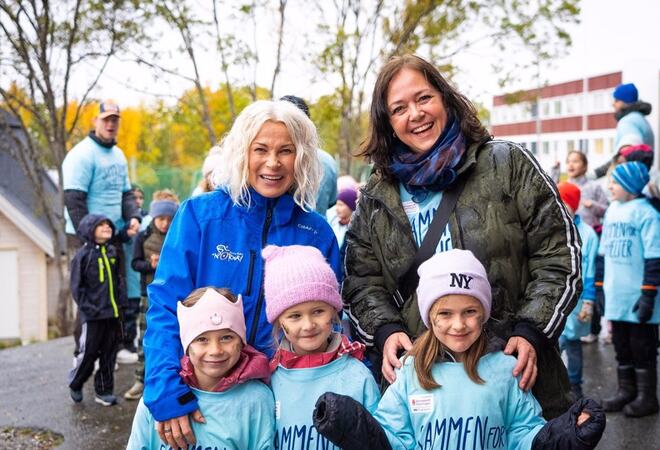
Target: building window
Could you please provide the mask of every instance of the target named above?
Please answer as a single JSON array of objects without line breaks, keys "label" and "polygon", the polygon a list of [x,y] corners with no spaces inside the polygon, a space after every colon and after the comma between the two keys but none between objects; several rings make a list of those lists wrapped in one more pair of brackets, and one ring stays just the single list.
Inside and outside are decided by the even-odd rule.
[{"label": "building window", "polygon": [[614,153],[614,138],[609,138],[608,149],[609,153]]},{"label": "building window", "polygon": [[568,98],[564,101],[566,102],[565,107],[566,105],[566,114],[568,114],[570,115],[574,113],[574,99],[572,98]]},{"label": "building window", "polygon": [[562,111],[561,104],[561,100],[556,100],[554,103],[554,114],[557,115],[561,115]]},{"label": "building window", "polygon": [[600,154],[599,155],[604,153],[604,141],[602,138],[598,138],[594,140],[594,150],[596,154]]},{"label": "building window", "polygon": [[550,112],[550,105],[548,101],[543,101],[542,104],[542,116],[545,117],[549,116]]},{"label": "building window", "polygon": [[537,153],[537,142],[531,142],[531,150],[532,154],[536,155]]},{"label": "building window", "polygon": [[575,150],[575,141],[573,140],[568,140],[567,143],[567,152],[570,152]]},{"label": "building window", "polygon": [[542,144],[543,152],[546,156],[547,155],[550,153],[550,144],[548,141],[544,141]]}]

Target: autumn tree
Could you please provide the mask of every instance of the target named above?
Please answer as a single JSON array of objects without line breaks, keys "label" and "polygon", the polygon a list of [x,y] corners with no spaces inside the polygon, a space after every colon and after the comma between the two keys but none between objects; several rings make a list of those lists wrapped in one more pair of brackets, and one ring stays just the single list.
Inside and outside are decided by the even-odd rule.
[{"label": "autumn tree", "polygon": [[[52,231],[58,271],[60,289],[58,297],[57,316],[60,332],[67,333],[70,321],[70,299],[68,284],[65,280],[67,259],[58,257],[67,253],[57,237],[64,234],[62,175],[61,167],[72,131],[80,119],[83,108],[113,56],[132,39],[138,38],[146,20],[135,8],[136,1],[114,0],[110,2],[91,0],[64,0],[55,4],[42,0],[19,1],[15,0],[0,0],[0,47],[3,53],[0,92],[3,107],[9,110],[20,121],[23,128],[28,131],[26,140],[4,143],[18,158],[41,200],[43,212]],[[45,166],[57,170],[59,183],[59,202],[53,202],[42,191],[41,177]],[[77,76],[79,72],[89,74],[88,78]],[[12,84],[8,87],[4,80]]]},{"label": "autumn tree", "polygon": [[534,61],[551,59],[561,53],[571,42],[565,27],[576,22],[579,12],[579,0],[538,0],[530,2],[514,2],[506,0],[410,0],[395,2],[384,2],[380,0],[337,0],[333,2],[317,2],[317,8],[321,11],[319,24],[311,40],[311,47],[320,46],[320,51],[311,53],[308,58],[337,88],[341,121],[336,139],[344,173],[351,172],[351,157],[366,135],[365,119],[368,96],[364,89],[374,80],[375,71],[391,56],[404,53],[417,53],[428,59],[450,77],[455,69],[453,58],[476,45],[486,43],[500,53],[512,49],[525,57],[500,61],[493,67],[484,66],[484,70],[499,72],[502,79],[509,79],[519,71],[529,67]]}]

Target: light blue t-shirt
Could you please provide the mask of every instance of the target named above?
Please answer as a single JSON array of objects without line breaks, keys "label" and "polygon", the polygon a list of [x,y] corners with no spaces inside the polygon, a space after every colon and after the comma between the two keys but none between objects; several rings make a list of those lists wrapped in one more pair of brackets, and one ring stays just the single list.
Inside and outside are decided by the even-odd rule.
[{"label": "light blue t-shirt", "polygon": [[[134,245],[136,238],[135,236],[123,244],[125,258],[126,278],[126,286],[127,298],[132,299],[139,299],[141,296],[141,292],[140,273],[132,269],[132,261],[134,250]],[[140,226],[140,231],[145,230],[152,218],[148,216],[143,217]]]},{"label": "light blue t-shirt", "polygon": [[[90,213],[103,214],[112,220],[117,230],[121,230],[125,224],[122,218],[122,194],[131,189],[128,173],[128,167],[126,159],[122,151],[116,146],[109,149],[98,144],[88,136],[75,146],[67,153],[62,166],[64,190],[72,189],[87,192],[87,208]],[[66,233],[75,234],[74,227],[65,207]]]},{"label": "light blue t-shirt", "polygon": [[[605,296],[605,318],[612,320],[640,323],[633,308],[640,296],[643,279],[645,259],[660,258],[660,215],[644,197],[625,202],[613,201],[608,208],[604,217],[599,253],[605,257],[603,288]],[[660,294],[656,294],[656,298],[652,318],[648,323],[655,324],[660,323]]]},{"label": "light blue t-shirt", "polygon": [[302,450],[315,449],[334,450],[339,449],[317,432],[313,424],[313,413],[316,402],[321,395],[327,392],[347,395],[359,402],[373,414],[380,398],[379,390],[372,375],[363,363],[347,354],[338,359],[320,367],[300,369],[287,369],[279,365],[270,380],[275,399],[275,450]]},{"label": "light blue t-shirt", "polygon": [[527,450],[531,448],[532,441],[545,423],[540,406],[531,393],[522,391],[518,386],[518,378],[512,376],[512,371],[516,363],[516,359],[501,352],[494,352],[481,357],[477,367],[478,374],[486,383],[478,384],[469,379],[462,363],[452,362],[436,363],[432,370],[433,378],[442,386],[431,391],[424,390],[420,385],[414,367],[413,357],[406,358],[402,368],[396,371],[396,381],[385,392],[374,416],[383,427],[394,450],[469,449],[490,449]]},{"label": "light blue t-shirt", "polygon": [[[418,248],[420,247],[441,202],[443,193],[441,192],[431,192],[421,201],[414,201],[412,196],[400,182],[399,187],[401,202],[412,228],[414,238]],[[436,248],[435,254],[451,250],[453,248],[450,231],[448,222]]]},{"label": "light blue t-shirt", "polygon": [[578,214],[574,219],[576,226],[582,242],[582,267],[583,291],[575,307],[567,319],[565,327],[562,335],[571,340],[575,340],[580,338],[589,334],[591,329],[591,323],[578,320],[578,316],[582,308],[583,300],[595,301],[596,297],[595,282],[595,265],[599,242],[598,237],[593,228],[584,222]]},{"label": "light blue t-shirt", "polygon": [[[274,404],[272,391],[260,381],[252,380],[243,384],[237,385],[224,392],[211,392],[192,389],[198,400],[200,409],[207,423],[202,424],[190,420],[197,443],[193,448],[220,450],[268,450],[273,448],[274,418]],[[140,399],[133,422],[127,450],[168,450],[169,446],[161,441],[154,427],[154,418]]]}]

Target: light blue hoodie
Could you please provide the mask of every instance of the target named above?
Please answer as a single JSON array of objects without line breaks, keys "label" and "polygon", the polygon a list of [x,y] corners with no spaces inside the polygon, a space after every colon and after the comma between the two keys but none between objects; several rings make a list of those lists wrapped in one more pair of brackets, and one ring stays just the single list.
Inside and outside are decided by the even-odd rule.
[{"label": "light blue hoodie", "polygon": [[373,377],[364,364],[352,356],[345,355],[325,365],[311,368],[289,369],[279,366],[272,375],[271,384],[275,399],[275,419],[276,423],[275,442],[275,449],[284,450],[304,450],[313,449],[336,450],[335,446],[317,432],[313,425],[313,413],[316,401],[323,393],[330,392],[349,396],[359,402],[370,412],[374,412],[380,398],[380,393]]},{"label": "light blue hoodie", "polygon": [[[273,395],[269,388],[260,381],[252,380],[243,384],[239,384],[224,392],[211,392],[193,389],[207,423],[200,424],[191,420],[192,427],[197,443],[193,448],[227,450],[269,450],[273,448],[274,416]],[[130,438],[126,450],[159,449],[170,449],[160,439],[155,429],[154,418],[140,399],[133,422]]]},{"label": "light blue hoodie", "polygon": [[478,385],[469,378],[462,363],[441,361],[432,368],[434,380],[442,386],[429,392],[420,386],[414,367],[414,357],[405,358],[402,368],[396,371],[396,380],[385,393],[378,406],[375,416],[383,427],[394,450],[495,449],[530,449],[534,438],[546,422],[541,415],[541,407],[530,392],[523,392],[518,386],[518,379],[511,375],[517,359],[499,351],[483,355],[477,366],[478,374],[486,383]]}]

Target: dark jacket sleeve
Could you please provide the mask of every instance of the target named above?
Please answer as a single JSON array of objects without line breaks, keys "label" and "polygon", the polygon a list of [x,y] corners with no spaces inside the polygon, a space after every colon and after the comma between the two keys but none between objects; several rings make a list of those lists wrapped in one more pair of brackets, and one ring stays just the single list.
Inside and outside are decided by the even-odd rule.
[{"label": "dark jacket sleeve", "polygon": [[608,161],[603,164],[595,169],[594,172],[597,179],[602,177],[606,175],[611,165],[611,161]]},{"label": "dark jacket sleeve", "polygon": [[[381,352],[384,341],[389,335],[395,332],[404,330],[403,319],[394,301],[393,297],[386,288],[381,265],[373,249],[370,235],[371,231],[370,223],[371,203],[368,199],[364,198],[358,204],[357,209],[352,218],[351,223],[346,235],[346,250],[345,263],[346,277],[342,286],[342,295],[347,312],[357,331],[359,338],[369,347],[376,345]],[[377,331],[383,327],[388,332],[379,334],[380,340],[376,342]]]},{"label": "dark jacket sleeve", "polygon": [[137,204],[133,190],[129,190],[122,193],[122,217],[127,224],[131,218],[135,218],[141,222],[142,218],[140,209]]},{"label": "dark jacket sleeve", "polygon": [[84,216],[88,214],[87,201],[87,193],[83,191],[70,189],[64,191],[64,200],[66,208],[75,230],[77,231],[80,222]]},{"label": "dark jacket sleeve", "polygon": [[510,189],[517,206],[520,223],[525,232],[529,277],[521,307],[515,312],[514,323],[523,322],[531,324],[548,339],[555,339],[561,334],[567,316],[573,309],[582,290],[580,238],[575,225],[559,196],[556,186],[540,167],[538,163],[527,150],[518,147],[512,151]]},{"label": "dark jacket sleeve", "polygon": [[70,288],[72,296],[76,304],[80,307],[80,301],[84,294],[83,289],[83,277],[81,265],[82,265],[81,259],[82,260],[83,253],[79,250],[76,254],[72,260],[70,270]]},{"label": "dark jacket sleeve", "polygon": [[660,258],[652,258],[648,259],[645,259],[644,264],[643,290],[645,289],[651,291],[657,291],[657,287],[660,286]]},{"label": "dark jacket sleeve", "polygon": [[145,275],[156,272],[154,271],[156,270],[152,268],[150,262],[145,259],[144,250],[143,245],[145,241],[147,234],[145,230],[139,232],[136,236],[133,248],[133,253],[131,262],[131,266],[133,270],[142,274]]},{"label": "dark jacket sleeve", "polygon": [[391,450],[391,446],[383,429],[376,419],[359,402],[348,396],[328,392],[324,394],[317,400],[313,414],[314,425],[318,432],[338,447],[347,450]]},{"label": "dark jacket sleeve", "polygon": [[[547,422],[536,435],[532,443],[532,450],[587,450],[594,449],[602,437],[606,424],[606,417],[601,406],[591,399],[583,398],[572,405],[570,409],[560,416]],[[590,416],[585,422],[578,426],[577,419],[582,411],[588,412]]]}]

